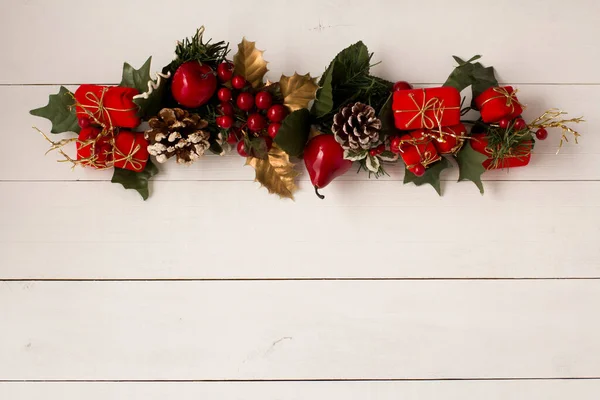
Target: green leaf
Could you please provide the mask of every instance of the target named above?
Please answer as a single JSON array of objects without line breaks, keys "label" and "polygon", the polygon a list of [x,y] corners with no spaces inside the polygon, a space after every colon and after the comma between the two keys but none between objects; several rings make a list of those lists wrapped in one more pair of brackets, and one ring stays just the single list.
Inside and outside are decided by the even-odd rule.
[{"label": "green leaf", "polygon": [[480,63],[476,63],[472,72],[474,81],[472,85],[473,97],[474,100],[477,97],[484,91],[491,87],[499,86],[499,84],[495,76],[494,67],[483,67]]},{"label": "green leaf", "polygon": [[123,66],[122,80],[119,86],[126,87],[135,88],[141,93],[145,92],[148,88],[147,86],[150,79],[150,74],[151,58],[150,56],[140,69],[136,70],[129,64],[125,62]]},{"label": "green leaf", "polygon": [[[163,97],[168,80],[157,76],[156,80],[153,80],[151,93],[146,94],[147,98],[136,98],[132,101],[139,107],[138,116],[145,120],[157,115],[160,110],[163,106]],[[143,93],[149,92],[148,83],[147,83]]]},{"label": "green leaf", "polygon": [[437,193],[441,196],[440,174],[444,169],[452,167],[450,163],[446,158],[442,157],[440,161],[436,162],[428,168],[423,176],[418,177],[407,169],[405,169],[404,184],[413,182],[416,186],[420,186],[424,184],[429,184],[435,189]]},{"label": "green leaf", "polygon": [[369,66],[371,57],[365,44],[361,40],[343,50],[333,59],[333,65],[334,63],[332,84],[335,85],[339,84],[351,79],[355,74],[360,73],[369,74]]},{"label": "green leaf", "polygon": [[483,154],[474,150],[468,141],[459,152],[456,157],[457,162],[459,166],[459,176],[458,181],[470,180],[479,188],[481,194],[484,194],[484,188],[481,180],[481,176],[486,170],[483,166],[483,162],[488,158]]},{"label": "green leaf", "polygon": [[400,131],[396,128],[395,124],[394,115],[392,108],[393,98],[393,94],[390,94],[387,100],[384,104],[379,114],[379,119],[381,120],[382,126],[381,133],[383,138],[396,135],[400,135]]},{"label": "green leaf", "polygon": [[250,138],[246,137],[244,139],[247,152],[250,156],[260,159],[265,160],[268,158],[268,150],[267,145],[264,138],[260,137],[254,137]]},{"label": "green leaf", "polygon": [[482,56],[474,56],[466,62],[459,58],[460,57],[452,56],[459,65],[452,72],[444,84],[444,86],[449,86],[454,87],[458,90],[461,91],[469,86],[472,86],[473,102],[477,96],[490,87],[498,86],[498,82],[495,76],[494,67],[484,67],[481,63],[472,61],[478,60]]},{"label": "green leaf", "polygon": [[48,104],[44,107],[35,109],[30,111],[31,115],[42,117],[51,121],[52,125],[51,133],[73,132],[78,133],[80,130],[77,120],[75,106],[75,101],[72,93],[62,85],[59,91],[57,94],[50,95]]},{"label": "green leaf", "polygon": [[333,72],[333,62],[322,76],[320,82],[320,87],[316,94],[316,97],[311,112],[319,118],[329,113],[333,108],[334,103],[333,100],[333,90],[332,86]]},{"label": "green leaf", "polygon": [[308,138],[310,130],[310,113],[307,109],[303,108],[291,113],[285,118],[274,140],[279,147],[289,155],[297,157],[302,154]]},{"label": "green leaf", "polygon": [[144,170],[140,172],[137,172],[125,169],[115,167],[111,182],[121,184],[126,189],[135,189],[142,197],[145,201],[149,196],[148,182],[150,178],[158,174],[159,170],[149,159]]}]

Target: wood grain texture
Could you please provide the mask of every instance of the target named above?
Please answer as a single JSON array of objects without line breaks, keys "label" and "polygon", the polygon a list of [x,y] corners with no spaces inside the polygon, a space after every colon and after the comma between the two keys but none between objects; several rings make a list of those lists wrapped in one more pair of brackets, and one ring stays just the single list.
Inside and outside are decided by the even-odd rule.
[{"label": "wood grain texture", "polygon": [[598,361],[600,325],[595,317],[600,296],[600,280],[536,281],[401,281],[341,282],[337,281],[185,282],[7,282],[0,284],[0,304],[11,304],[0,309],[0,318],[9,329],[0,330],[0,357],[7,362],[0,363],[0,376],[5,380],[91,380],[358,379],[528,378],[600,377]]}]

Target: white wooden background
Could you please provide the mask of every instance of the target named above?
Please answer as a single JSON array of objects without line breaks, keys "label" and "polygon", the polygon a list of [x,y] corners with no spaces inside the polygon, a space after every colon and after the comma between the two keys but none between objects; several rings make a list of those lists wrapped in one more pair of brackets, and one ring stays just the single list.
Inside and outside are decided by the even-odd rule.
[{"label": "white wooden background", "polygon": [[[1,0],[0,27],[0,105],[2,150],[0,160],[0,400],[198,399],[457,399],[597,400],[600,393],[600,139],[597,134],[600,124],[600,3],[595,0],[413,1],[355,1],[351,0],[251,1]],[[383,77],[422,85],[442,83],[453,67],[452,55],[484,54],[484,63],[496,65],[501,81],[518,85],[530,118],[553,105],[587,117],[580,146],[568,145],[556,157],[557,133],[537,145],[530,167],[486,174],[486,194],[482,197],[471,183],[455,184],[456,168],[444,175],[444,196],[440,199],[431,188],[402,186],[402,171],[393,168],[392,177],[375,181],[350,173],[324,190],[326,201],[316,199],[304,174],[296,202],[278,200],[252,182],[253,172],[239,156],[207,157],[188,169],[168,164],[152,185],[152,198],[142,203],[137,194],[110,183],[110,172],[71,171],[53,155],[42,157],[47,145],[30,127],[34,124],[48,132],[50,124],[27,114],[30,109],[44,105],[60,84],[118,83],[123,60],[138,66],[152,54],[156,71],[171,59],[175,41],[191,34],[203,23],[209,36],[236,44],[244,35],[266,50],[272,80],[295,71],[319,74],[340,49],[361,38],[383,63],[375,69]]]}]

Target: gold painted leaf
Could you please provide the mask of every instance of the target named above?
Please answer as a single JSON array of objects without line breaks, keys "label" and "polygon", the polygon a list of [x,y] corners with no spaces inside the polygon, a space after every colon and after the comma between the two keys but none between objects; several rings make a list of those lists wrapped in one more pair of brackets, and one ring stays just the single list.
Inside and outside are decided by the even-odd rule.
[{"label": "gold painted leaf", "polygon": [[233,58],[235,74],[238,74],[242,76],[255,88],[259,86],[263,83],[263,77],[268,72],[267,63],[262,56],[263,52],[255,47],[255,42],[249,41],[243,38],[241,43],[238,44],[238,52]]},{"label": "gold painted leaf", "polygon": [[284,105],[288,107],[291,112],[295,111],[302,108],[307,108],[310,101],[314,100],[318,86],[316,82],[316,78],[312,78],[310,74],[300,75],[295,72],[293,76],[289,77],[282,75],[279,83],[280,83],[281,92],[284,99]]},{"label": "gold painted leaf", "polygon": [[268,154],[268,158],[264,160],[252,157],[248,157],[246,161],[246,165],[250,165],[255,169],[256,173],[255,181],[259,182],[263,186],[271,193],[276,193],[282,198],[287,198],[294,199],[293,194],[296,190],[295,178],[298,176],[298,172],[295,170],[294,165],[290,162],[288,154],[274,144]]}]

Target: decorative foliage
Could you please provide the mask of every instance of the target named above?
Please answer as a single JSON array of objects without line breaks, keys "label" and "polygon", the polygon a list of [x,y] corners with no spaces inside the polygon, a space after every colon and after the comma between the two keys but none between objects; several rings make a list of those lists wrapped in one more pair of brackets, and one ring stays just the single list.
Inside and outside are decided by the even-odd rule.
[{"label": "decorative foliage", "polygon": [[309,103],[315,99],[315,95],[318,88],[316,83],[316,79],[311,77],[310,74],[302,75],[295,73],[293,76],[289,77],[282,75],[279,82],[283,103],[290,111],[294,111],[308,107]]},{"label": "decorative foliage", "polygon": [[414,183],[416,186],[420,186],[424,184],[428,184],[432,186],[440,196],[441,192],[440,176],[441,172],[446,169],[451,167],[450,162],[446,158],[442,157],[438,162],[434,163],[431,167],[427,168],[425,174],[419,177],[414,174],[407,169],[405,171],[404,184],[410,183]]},{"label": "decorative foliage", "polygon": [[267,189],[271,193],[277,194],[282,198],[287,198],[294,199],[293,195],[297,188],[294,181],[298,173],[295,169],[293,164],[290,162],[289,157],[285,152],[276,146],[272,146],[274,147],[269,151],[267,159],[262,160],[258,158],[252,157],[247,158],[246,165],[252,166],[256,172],[256,176],[255,180]]},{"label": "decorative foliage", "polygon": [[293,112],[286,117],[274,140],[277,145],[289,155],[298,157],[302,154],[310,132],[310,113],[306,108],[302,108]]},{"label": "decorative foliage", "polygon": [[119,183],[126,189],[132,189],[137,191],[145,201],[149,196],[149,190],[148,185],[149,179],[159,173],[158,168],[149,160],[145,168],[142,172],[135,172],[130,170],[118,168],[114,168],[114,172],[111,181],[113,183]]},{"label": "decorative foliage", "polygon": [[255,88],[262,85],[264,76],[268,72],[267,63],[262,56],[265,51],[258,50],[255,45],[255,42],[249,41],[243,38],[241,43],[238,46],[238,53],[235,55],[233,60],[235,68],[235,73],[242,76]]},{"label": "decorative foliage", "polygon": [[470,143],[465,143],[462,149],[455,158],[456,158],[459,168],[459,176],[458,181],[468,180],[473,182],[479,189],[482,195],[484,192],[484,188],[481,180],[481,176],[486,170],[482,163],[488,159],[485,155],[474,150]]},{"label": "decorative foliage", "polygon": [[51,121],[52,125],[51,133],[73,132],[78,133],[80,129],[78,125],[75,110],[75,100],[73,94],[63,86],[61,86],[59,92],[56,94],[49,96],[49,101],[47,105],[30,111],[31,115],[42,117]]}]

